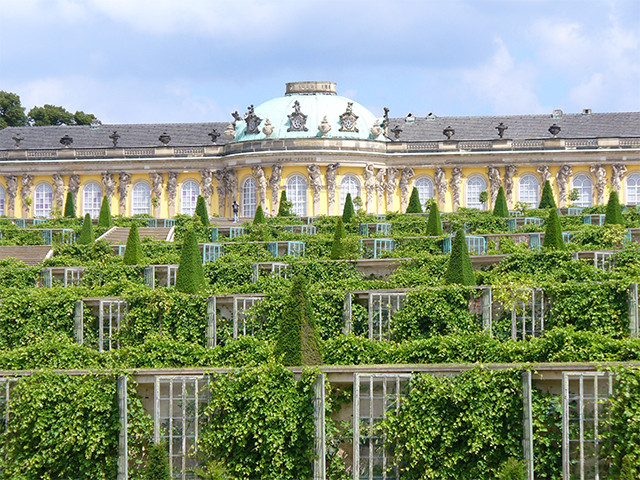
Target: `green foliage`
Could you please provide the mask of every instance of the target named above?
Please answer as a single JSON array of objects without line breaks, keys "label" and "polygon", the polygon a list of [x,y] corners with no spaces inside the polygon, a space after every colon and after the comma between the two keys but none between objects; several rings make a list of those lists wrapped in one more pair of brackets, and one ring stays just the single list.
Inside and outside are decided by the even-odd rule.
[{"label": "green foliage", "polygon": [[497,195],[493,212],[493,215],[499,217],[509,217],[509,212],[507,204],[506,199],[504,188],[500,185]]},{"label": "green foliage", "polygon": [[76,218],[76,211],[74,199],[74,196],[72,192],[68,192],[66,198],[64,208],[64,217],[67,218]]},{"label": "green foliage", "polygon": [[100,211],[97,226],[102,227],[109,228],[113,226],[113,221],[110,210],[110,206],[109,201],[106,195],[103,198]]},{"label": "green foliage", "polygon": [[443,234],[441,221],[439,209],[437,203],[431,198],[430,203],[429,214],[426,231],[426,235],[435,236],[440,236]]},{"label": "green foliage", "polygon": [[169,461],[167,451],[167,445],[163,443],[158,444],[156,443],[151,443],[148,448],[148,457],[142,478],[144,480],[171,480],[171,475]]},{"label": "green foliage", "polygon": [[142,261],[142,249],[137,225],[133,224],[130,228],[123,258],[123,263],[126,265],[139,265]]},{"label": "green foliage", "polygon": [[346,197],[343,209],[342,220],[347,225],[355,215],[354,207],[350,192]]},{"label": "green foliage", "polygon": [[556,203],[554,199],[552,188],[549,180],[546,180],[543,189],[540,202],[538,208],[543,209],[550,208],[555,209],[557,208]]},{"label": "green foliage", "polygon": [[262,206],[263,205],[259,204],[255,212],[253,221],[253,225],[260,225],[265,223],[265,218]]},{"label": "green foliage", "polygon": [[208,214],[204,197],[202,195],[198,195],[197,200],[195,212],[195,216],[200,219],[201,223],[206,227],[210,226],[209,216]]},{"label": "green foliage", "polygon": [[619,200],[617,192],[613,189],[610,194],[608,202],[606,208],[605,221],[605,225],[609,225],[613,224],[620,225],[624,225],[624,221],[622,215],[622,209]]},{"label": "green foliage", "polygon": [[479,202],[483,203],[483,204],[487,202],[489,199],[489,195],[488,191],[484,190],[480,192],[479,197]]},{"label": "green foliage", "polygon": [[524,461],[517,459],[513,457],[509,457],[502,465],[500,469],[497,473],[496,480],[526,480],[526,470]]},{"label": "green foliage", "polygon": [[76,111],[75,114],[69,112],[63,107],[47,104],[42,107],[33,107],[28,113],[28,117],[31,125],[36,126],[48,126],[71,125],[89,125],[97,118],[92,114],[87,114],[81,111]]},{"label": "green foliage", "polygon": [[7,127],[15,127],[27,125],[27,118],[24,112],[24,107],[21,106],[20,97],[16,94],[4,91],[0,91],[0,129]]},{"label": "green foliage", "polygon": [[445,282],[449,284],[471,285],[475,285],[475,276],[471,262],[465,237],[463,230],[458,230],[453,241],[451,255],[445,277]]},{"label": "green foliage", "polygon": [[202,258],[199,245],[197,241],[195,232],[191,230],[187,232],[183,241],[179,267],[176,276],[176,281],[175,288],[179,291],[194,294],[201,290],[205,284],[205,280],[202,265]]},{"label": "green foliage", "polygon": [[406,213],[423,213],[422,208],[420,203],[419,194],[417,188],[413,187],[412,191],[406,211]]},{"label": "green foliage", "polygon": [[286,191],[282,190],[280,198],[279,205],[277,216],[280,217],[287,217],[292,215],[291,211],[293,204],[287,200]]},{"label": "green foliage", "polygon": [[565,247],[562,235],[562,231],[556,208],[550,208],[547,220],[543,244],[543,248],[561,250],[565,249]]},{"label": "green foliage", "polygon": [[344,258],[345,252],[345,248],[343,244],[343,240],[346,236],[342,218],[339,218],[336,224],[333,242],[332,244],[330,256],[331,259],[339,259]]},{"label": "green foliage", "polygon": [[87,213],[85,216],[80,234],[78,238],[77,243],[81,245],[89,245],[95,242],[95,238],[92,221],[90,215]]}]

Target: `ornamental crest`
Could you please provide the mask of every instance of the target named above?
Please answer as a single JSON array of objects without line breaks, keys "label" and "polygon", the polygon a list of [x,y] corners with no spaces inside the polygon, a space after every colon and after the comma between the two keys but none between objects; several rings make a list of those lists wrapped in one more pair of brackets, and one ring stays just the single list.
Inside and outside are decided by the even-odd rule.
[{"label": "ornamental crest", "polygon": [[248,112],[246,113],[244,118],[246,125],[245,134],[255,134],[259,133],[259,126],[262,120],[254,113],[254,106],[250,105],[248,108]]},{"label": "ornamental crest", "polygon": [[355,115],[352,111],[353,102],[348,102],[346,110],[343,114],[340,115],[340,119],[341,127],[338,131],[356,132],[360,131],[356,128],[356,122],[359,117]]},{"label": "ornamental crest", "polygon": [[295,131],[308,131],[308,128],[306,126],[307,115],[303,114],[300,110],[300,105],[297,99],[294,103],[293,108],[294,110],[292,114],[288,115],[290,125],[287,130],[288,132]]}]

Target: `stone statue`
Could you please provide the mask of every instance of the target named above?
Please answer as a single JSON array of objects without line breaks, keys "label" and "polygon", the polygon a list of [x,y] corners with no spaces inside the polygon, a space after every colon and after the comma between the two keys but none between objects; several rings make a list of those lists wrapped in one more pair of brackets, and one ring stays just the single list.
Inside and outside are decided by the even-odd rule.
[{"label": "stone statue", "polygon": [[627,172],[627,168],[622,164],[612,164],[612,170],[611,185],[613,190],[619,194],[622,176]]},{"label": "stone statue", "polygon": [[102,182],[104,193],[107,197],[109,201],[110,201],[114,193],[116,187],[114,178],[112,174],[108,172],[104,172],[102,175]]},{"label": "stone statue", "polygon": [[340,167],[340,163],[332,163],[327,166],[325,175],[327,184],[328,204],[328,213],[330,216],[333,212],[335,201],[336,178],[337,172]]},{"label": "stone statue", "polygon": [[401,211],[405,211],[407,207],[409,200],[410,191],[409,190],[409,183],[411,179],[415,176],[414,170],[410,167],[405,167],[401,172],[399,184],[401,196]]},{"label": "stone statue", "polygon": [[258,200],[264,211],[266,211],[266,193],[268,182],[265,175],[264,170],[261,166],[257,165],[252,168],[252,174],[256,181],[259,198]]},{"label": "stone statue", "polygon": [[80,184],[81,183],[79,175],[73,173],[70,177],[68,184],[68,191],[72,193],[74,197],[74,199],[77,199],[77,194],[79,190]]},{"label": "stone statue", "polygon": [[23,219],[29,216],[30,205],[27,205],[27,203],[31,203],[31,196],[33,184],[33,176],[29,174],[24,174],[21,179],[21,188],[20,192],[22,200],[22,205]]},{"label": "stone statue", "polygon": [[276,216],[278,211],[279,203],[279,194],[280,184],[282,173],[282,167],[281,163],[276,163],[272,168],[272,172],[269,181],[269,185],[272,192],[272,216]]},{"label": "stone statue", "polygon": [[596,185],[595,183],[596,191],[596,204],[604,204],[604,196],[606,184],[606,168],[601,164],[599,165],[592,165],[590,168],[591,173],[595,176],[596,180]]},{"label": "stone statue", "polygon": [[375,170],[373,164],[369,163],[363,168],[364,188],[365,186],[366,207],[366,211],[370,213],[374,208],[374,199],[373,201],[375,186]]},{"label": "stone statue", "polygon": [[58,173],[54,173],[51,178],[54,186],[54,196],[56,208],[61,211],[62,209],[64,194],[64,181],[62,176]]},{"label": "stone statue", "polygon": [[[218,195],[218,212],[221,216],[225,216],[226,198],[226,191],[224,173],[224,169],[220,170],[216,170],[213,172],[213,176],[218,184],[216,188]],[[213,187],[211,184],[211,194],[213,194]],[[212,182],[212,178],[209,178],[208,182]],[[203,176],[203,189],[205,179]],[[211,175],[211,172],[208,173]],[[209,205],[208,208],[209,211]]]},{"label": "stone statue", "polygon": [[497,197],[498,191],[501,184],[500,172],[498,168],[493,166],[488,166],[488,175],[490,183],[490,197],[491,207],[495,206],[495,202]]},{"label": "stone statue", "polygon": [[310,187],[313,193],[313,209],[314,215],[318,215],[320,212],[320,196],[323,185],[322,180],[321,170],[319,166],[315,164],[308,164],[307,167],[309,182]]},{"label": "stone statue", "polygon": [[445,197],[447,189],[447,184],[445,176],[445,171],[442,167],[437,167],[435,173],[434,180],[437,193],[438,206],[440,210],[443,210],[445,206]]},{"label": "stone statue", "polygon": [[[175,208],[175,203],[177,191],[177,184],[178,172],[173,172],[169,171],[168,174],[168,180],[166,186],[166,191],[169,209]],[[170,216],[173,216],[174,211],[170,211]]]},{"label": "stone statue", "polygon": [[126,211],[128,190],[129,186],[131,182],[131,175],[126,172],[119,172],[118,183],[119,207],[119,215],[126,215]]},{"label": "stone statue", "polygon": [[460,205],[460,188],[461,180],[463,176],[461,167],[454,167],[452,170],[452,176],[450,180],[450,185],[452,190],[453,204],[453,210],[456,211]]},{"label": "stone statue", "polygon": [[151,172],[149,175],[151,182],[152,203],[156,203],[156,205],[153,205],[153,211],[155,217],[159,216],[161,210],[160,199],[161,201],[163,182],[163,175],[156,172]]},{"label": "stone statue", "polygon": [[376,185],[375,187],[378,195],[377,200],[378,213],[385,213],[384,202],[384,198],[386,179],[386,168],[380,168],[377,172],[375,177]]},{"label": "stone statue", "polygon": [[386,207],[387,211],[393,211],[393,196],[395,192],[397,186],[399,170],[394,167],[388,167],[387,170],[385,186],[386,194]]},{"label": "stone statue", "polygon": [[232,168],[226,167],[223,170],[223,179],[226,196],[229,202],[229,208],[231,208],[231,204],[237,199],[238,183],[238,179],[236,170]]},{"label": "stone statue", "polygon": [[513,178],[518,172],[518,168],[514,165],[506,165],[505,168],[504,187],[505,191],[505,195],[508,207],[512,207],[512,200],[514,183]]},{"label": "stone statue", "polygon": [[201,191],[204,198],[207,209],[207,212],[210,212],[211,204],[211,197],[213,194],[213,187],[212,182],[213,178],[211,170],[206,169],[200,170],[201,180]]},{"label": "stone statue", "polygon": [[14,175],[6,175],[4,176],[6,183],[7,207],[7,213],[9,217],[13,217],[15,214],[15,199],[17,195],[18,185],[17,177]]},{"label": "stone statue", "polygon": [[556,176],[559,193],[559,207],[565,207],[567,200],[567,187],[568,179],[572,174],[572,167],[568,165],[563,165],[558,171]]},{"label": "stone statue", "polygon": [[548,166],[539,166],[535,169],[540,175],[541,177],[543,186],[545,182],[550,180],[552,175]]}]

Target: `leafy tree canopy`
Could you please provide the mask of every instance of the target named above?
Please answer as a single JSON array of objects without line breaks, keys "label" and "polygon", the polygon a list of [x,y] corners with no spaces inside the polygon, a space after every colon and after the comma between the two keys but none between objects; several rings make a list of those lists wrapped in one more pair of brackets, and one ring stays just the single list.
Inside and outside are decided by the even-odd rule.
[{"label": "leafy tree canopy", "polygon": [[23,126],[27,125],[27,118],[24,112],[24,107],[21,106],[20,97],[16,94],[4,91],[0,91],[0,129],[10,126]]},{"label": "leafy tree canopy", "polygon": [[71,125],[88,125],[97,118],[92,114],[87,114],[81,111],[77,111],[74,113],[69,112],[63,107],[47,104],[42,107],[33,107],[28,113],[29,122],[34,126],[48,126]]}]

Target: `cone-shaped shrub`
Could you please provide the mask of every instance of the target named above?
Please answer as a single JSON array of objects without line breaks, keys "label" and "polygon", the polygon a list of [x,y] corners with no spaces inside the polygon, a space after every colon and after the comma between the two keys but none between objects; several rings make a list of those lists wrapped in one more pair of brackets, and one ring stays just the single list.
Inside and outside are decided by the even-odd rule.
[{"label": "cone-shaped shrub", "polygon": [[283,364],[288,366],[307,365],[318,365],[322,363],[322,355],[320,351],[318,337],[315,327],[315,323],[312,306],[307,289],[307,278],[300,275],[293,279],[291,291],[289,297],[286,301],[280,322],[278,335],[276,341],[275,354],[282,357]]},{"label": "cone-shaped shrub", "polygon": [[261,205],[258,205],[258,206],[255,212],[253,222],[254,225],[263,224],[265,223],[265,218],[263,210]]},{"label": "cone-shaped shrub", "polygon": [[409,202],[405,213],[423,213],[423,211],[420,202],[418,191],[416,187],[413,187]]},{"label": "cone-shaped shrub", "polygon": [[100,227],[105,227],[110,228],[113,224],[112,216],[111,215],[109,202],[106,194],[103,198],[99,215],[98,224],[96,224]]},{"label": "cone-shaped shrub", "polygon": [[451,256],[447,270],[445,274],[445,282],[448,284],[475,285],[476,281],[475,276],[469,254],[464,232],[461,228],[457,232],[453,241]]},{"label": "cone-shaped shrub", "polygon": [[153,443],[149,446],[148,459],[143,472],[143,480],[171,480],[170,466],[165,444],[159,444]]},{"label": "cone-shaped shrub", "polygon": [[443,234],[442,227],[439,210],[436,202],[431,198],[430,203],[429,215],[427,223],[427,230],[426,234],[430,236],[439,236]]},{"label": "cone-shaped shrub", "polygon": [[287,192],[283,190],[280,197],[279,206],[277,216],[280,217],[284,217],[289,216],[291,215],[290,206],[290,205],[287,199],[286,193]]},{"label": "cone-shaped shrub", "polygon": [[204,226],[210,226],[209,218],[204,197],[200,195],[197,198],[196,208],[195,211],[195,215],[200,218],[201,221]]},{"label": "cone-shaped shrub", "polygon": [[551,208],[549,211],[543,244],[543,248],[554,249],[564,249],[564,245],[561,226],[556,208]]},{"label": "cone-shaped shrub", "polygon": [[553,209],[557,208],[554,198],[552,188],[550,184],[549,180],[546,180],[544,185],[539,206],[540,209],[547,208],[553,208]]},{"label": "cone-shaped shrub", "polygon": [[83,224],[77,242],[79,244],[87,245],[89,244],[93,244],[95,240],[94,232],[91,218],[89,214],[87,213],[84,218]]},{"label": "cone-shaped shrub", "polygon": [[196,233],[193,229],[189,229],[186,233],[183,241],[179,266],[176,275],[176,290],[186,293],[194,294],[201,290],[204,286],[205,282],[202,264],[202,259]]},{"label": "cone-shaped shrub", "polygon": [[346,234],[345,231],[343,222],[341,218],[338,218],[335,229],[333,242],[330,255],[330,259],[340,259],[344,257],[345,249],[344,245],[342,241]]},{"label": "cone-shaped shrub", "polygon": [[73,193],[69,192],[68,192],[66,197],[64,209],[64,217],[67,218],[75,218],[76,216],[75,206]]},{"label": "cone-shaped shrub", "polygon": [[605,224],[616,224],[623,225],[624,223],[622,215],[622,210],[617,192],[613,191],[610,194],[606,209]]},{"label": "cone-shaped shrub", "polygon": [[343,223],[349,223],[351,219],[355,216],[355,212],[353,203],[350,192],[346,195],[345,203],[343,208],[343,212],[342,219]]},{"label": "cone-shaped shrub", "polygon": [[509,213],[504,189],[501,185],[496,198],[495,207],[494,205],[493,215],[499,217],[509,217]]},{"label": "cone-shaped shrub", "polygon": [[141,244],[137,225],[133,224],[130,229],[129,232],[123,259],[123,263],[127,265],[138,265],[142,260],[142,248]]}]

